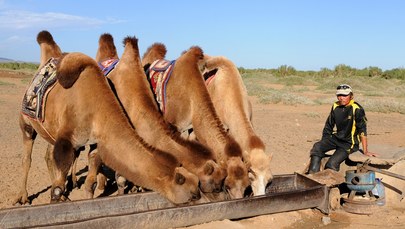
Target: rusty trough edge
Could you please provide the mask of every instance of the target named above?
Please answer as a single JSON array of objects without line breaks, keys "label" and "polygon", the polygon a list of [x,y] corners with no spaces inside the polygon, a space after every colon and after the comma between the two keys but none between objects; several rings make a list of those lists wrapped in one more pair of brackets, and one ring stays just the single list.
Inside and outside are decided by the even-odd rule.
[{"label": "rusty trough edge", "polygon": [[309,208],[317,208],[328,214],[328,188],[314,181],[299,174],[291,174],[289,175],[275,175],[273,182],[281,181],[280,186],[283,182],[304,183],[309,187],[276,193],[269,193],[263,196],[193,205],[177,207],[169,202],[165,198],[154,192],[150,193],[126,195],[117,197],[110,197],[56,204],[22,207],[0,210],[0,228],[26,227],[79,228],[154,228],[183,227],[217,220],[230,219],[236,219],[267,214],[291,211]]}]

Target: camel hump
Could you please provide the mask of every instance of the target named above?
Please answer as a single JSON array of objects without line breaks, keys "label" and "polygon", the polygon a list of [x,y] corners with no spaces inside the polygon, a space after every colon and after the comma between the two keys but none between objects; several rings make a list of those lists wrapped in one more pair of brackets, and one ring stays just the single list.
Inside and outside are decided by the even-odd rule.
[{"label": "camel hump", "polygon": [[139,53],[138,43],[138,39],[135,37],[127,36],[128,37],[124,38],[123,43],[123,45],[126,47],[129,43],[132,47],[136,52],[137,53]]},{"label": "camel hump", "polygon": [[56,43],[53,38],[53,37],[50,32],[49,32],[45,30],[44,30],[40,32],[39,32],[37,36],[37,42],[38,44],[45,43],[52,44],[56,44]]},{"label": "camel hump", "polygon": [[114,44],[114,40],[112,35],[108,33],[105,33],[101,35],[99,39],[99,43]]},{"label": "camel hump", "polygon": [[76,52],[72,52],[74,53],[69,53],[65,54],[61,57],[59,62],[57,66],[57,78],[62,87],[67,88],[65,89],[72,87],[81,74],[85,69],[89,67],[93,67],[99,71],[100,71],[98,67],[96,62],[90,57],[82,53]]},{"label": "camel hump", "polygon": [[118,56],[116,48],[114,44],[114,40],[112,35],[108,33],[105,33],[101,35],[99,39],[99,47],[98,52],[96,56],[96,58],[98,61],[102,61],[101,59],[111,58],[114,59],[118,59]]},{"label": "camel hump", "polygon": [[197,61],[200,60],[204,59],[204,53],[202,49],[198,46],[193,46],[189,48],[190,49],[186,51],[181,54],[184,55],[196,58]]},{"label": "camel hump", "polygon": [[153,44],[148,48],[149,49],[145,52],[147,53],[149,52],[153,52],[157,55],[161,56],[161,60],[162,59],[166,56],[167,52],[166,46],[162,43],[157,42]]},{"label": "camel hump", "polygon": [[167,51],[166,46],[162,43],[157,42],[148,47],[148,48],[145,52],[142,58],[142,65],[144,66],[148,64],[150,64],[156,60],[160,59],[164,59],[166,55]]}]

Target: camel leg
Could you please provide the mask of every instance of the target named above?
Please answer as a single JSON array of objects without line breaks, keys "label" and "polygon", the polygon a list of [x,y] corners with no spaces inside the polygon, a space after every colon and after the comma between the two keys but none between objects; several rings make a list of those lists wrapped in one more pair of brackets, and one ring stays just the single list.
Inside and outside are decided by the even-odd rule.
[{"label": "camel leg", "polygon": [[75,155],[75,156],[72,167],[71,168],[71,175],[72,187],[73,189],[77,187],[78,187],[77,182],[76,170],[77,166],[78,156]]},{"label": "camel leg", "polygon": [[29,170],[31,166],[32,158],[32,152],[34,141],[37,135],[37,133],[32,126],[31,126],[27,124],[23,121],[23,117],[20,116],[20,127],[23,133],[23,142],[25,150],[22,162],[23,173],[22,180],[19,193],[18,193],[16,198],[14,199],[13,204],[21,203],[22,204],[28,203],[27,181],[28,177]]},{"label": "camel leg", "polygon": [[82,151],[86,148],[84,147],[80,147],[79,149],[75,151],[75,156],[73,164],[71,168],[71,174],[72,188],[74,188],[78,187],[77,181],[78,181],[76,173],[77,164],[78,158],[81,152]]},{"label": "camel leg", "polygon": [[[52,144],[48,144],[47,151],[46,150],[45,160],[47,164],[48,170],[49,171],[53,171],[53,160],[51,156],[54,148]],[[80,150],[79,150],[75,152],[75,156],[73,164],[71,168],[72,180],[72,187],[75,188],[77,187],[77,178],[76,174],[77,160],[79,153],[80,155]],[[51,181],[54,180],[53,173],[49,173]]]},{"label": "camel leg", "polygon": [[53,171],[53,160],[51,156],[54,149],[54,146],[52,144],[48,144],[45,156],[45,160],[47,164],[49,175],[52,182],[54,179],[53,173],[50,171]]},{"label": "camel leg", "polygon": [[118,195],[122,195],[124,194],[127,181],[126,178],[119,174],[120,173],[115,172],[115,178],[118,189]]},{"label": "camel leg", "polygon": [[101,159],[98,154],[98,149],[97,151],[96,145],[91,145],[88,157],[88,174],[85,181],[84,185],[84,189],[86,194],[86,198],[90,199],[93,198],[95,189],[97,185],[97,176],[98,172],[101,167]]},{"label": "camel leg", "polygon": [[67,178],[68,173],[74,161],[75,155],[75,151],[73,147],[71,142],[66,138],[57,138],[54,146],[53,153],[53,167],[51,173],[52,173],[51,177],[53,177],[52,183],[51,194],[51,203],[56,202],[63,200],[62,196],[65,191],[65,185]]},{"label": "camel leg", "polygon": [[98,180],[97,182],[99,191],[100,190],[105,190],[106,183],[107,181],[107,177],[101,172],[99,173],[98,174]]}]

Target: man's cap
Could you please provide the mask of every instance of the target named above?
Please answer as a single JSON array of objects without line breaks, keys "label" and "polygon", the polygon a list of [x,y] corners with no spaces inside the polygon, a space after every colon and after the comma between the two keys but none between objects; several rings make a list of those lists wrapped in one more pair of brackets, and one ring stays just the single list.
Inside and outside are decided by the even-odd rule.
[{"label": "man's cap", "polygon": [[352,93],[352,89],[350,85],[346,84],[342,84],[337,87],[336,95],[350,95],[348,94]]}]

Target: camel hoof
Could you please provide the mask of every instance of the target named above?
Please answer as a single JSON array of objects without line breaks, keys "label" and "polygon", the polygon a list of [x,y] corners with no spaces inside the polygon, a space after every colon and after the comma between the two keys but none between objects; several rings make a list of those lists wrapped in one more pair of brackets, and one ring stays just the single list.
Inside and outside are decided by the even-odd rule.
[{"label": "camel hoof", "polygon": [[125,188],[119,187],[118,188],[118,195],[124,195],[125,193]]},{"label": "camel hoof", "polygon": [[192,201],[196,201],[200,199],[201,197],[201,193],[199,192],[197,193],[193,193],[192,197]]},{"label": "camel hoof", "polygon": [[19,196],[14,199],[13,204],[13,205],[17,206],[22,205],[29,203],[30,203],[28,199],[28,193],[23,193],[25,194],[20,194]]},{"label": "camel hoof", "polygon": [[51,195],[51,203],[57,202],[61,200],[62,194],[63,192],[61,188],[60,187],[56,187],[52,190]]},{"label": "camel hoof", "polygon": [[63,195],[62,195],[60,199],[60,200],[64,202],[69,201],[70,203],[71,200],[67,197]]}]

